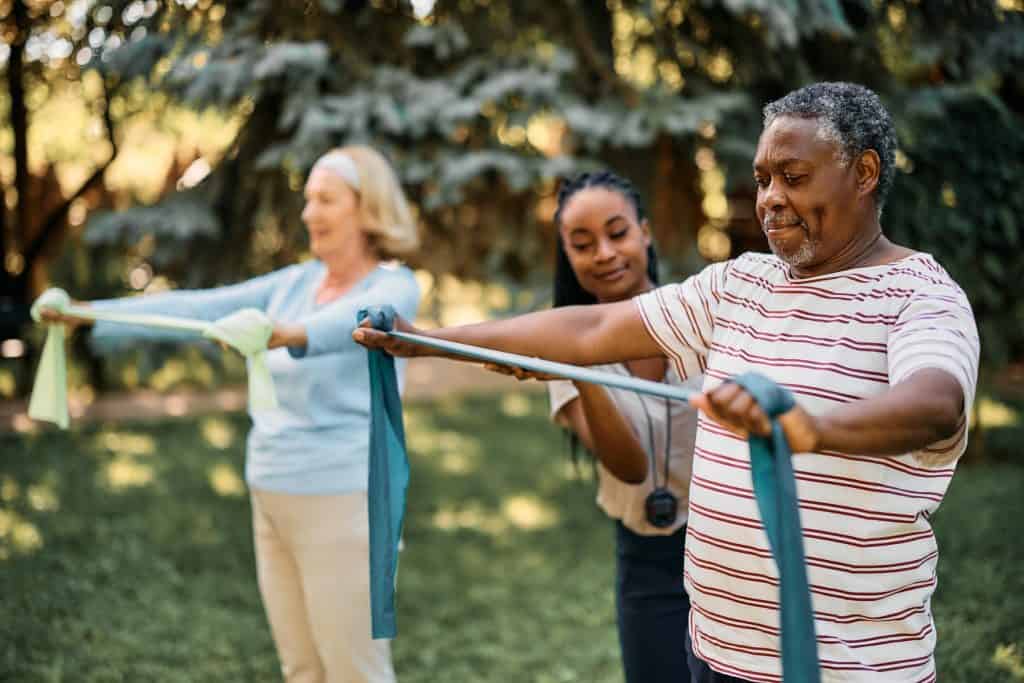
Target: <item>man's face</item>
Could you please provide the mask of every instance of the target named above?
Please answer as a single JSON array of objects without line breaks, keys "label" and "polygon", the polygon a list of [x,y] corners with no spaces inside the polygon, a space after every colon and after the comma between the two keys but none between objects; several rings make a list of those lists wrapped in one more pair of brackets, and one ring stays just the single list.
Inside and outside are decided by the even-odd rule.
[{"label": "man's face", "polygon": [[792,267],[799,277],[831,272],[828,266],[832,260],[842,256],[857,238],[862,226],[857,219],[858,192],[855,163],[843,165],[838,145],[819,136],[819,121],[814,119],[783,116],[776,119],[762,132],[754,161],[754,174],[757,187],[756,214],[773,252]]}]

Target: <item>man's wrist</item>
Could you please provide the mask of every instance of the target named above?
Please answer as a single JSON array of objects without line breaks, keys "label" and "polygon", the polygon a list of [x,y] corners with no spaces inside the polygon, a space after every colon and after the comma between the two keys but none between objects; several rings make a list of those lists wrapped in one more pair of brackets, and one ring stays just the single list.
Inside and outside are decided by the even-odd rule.
[{"label": "man's wrist", "polygon": [[835,432],[835,425],[831,419],[827,416],[815,416],[808,413],[808,417],[812,427],[811,431],[813,436],[811,452],[820,452],[824,450],[835,449],[830,445],[834,441],[832,438]]}]

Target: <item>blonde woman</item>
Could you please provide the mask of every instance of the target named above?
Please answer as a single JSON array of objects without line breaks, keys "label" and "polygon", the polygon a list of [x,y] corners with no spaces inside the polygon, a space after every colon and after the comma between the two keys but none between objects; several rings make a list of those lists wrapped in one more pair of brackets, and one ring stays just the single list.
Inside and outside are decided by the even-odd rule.
[{"label": "blonde woman", "polygon": [[[418,237],[407,201],[391,166],[376,150],[356,145],[328,152],[315,163],[306,183],[302,218],[308,230],[313,259],[239,284],[207,290],[174,292],[94,303],[97,308],[136,313],[159,313],[213,320],[244,307],[259,307],[276,323],[267,359],[278,395],[279,408],[253,412],[247,447],[246,478],[250,489],[259,587],[287,683],[377,683],[395,681],[388,640],[371,640],[370,620],[367,496],[369,420],[369,384],[365,352],[351,340],[359,307],[392,303],[404,318],[415,318],[420,294],[411,270],[388,262],[417,248]],[[98,322],[91,332],[99,349],[135,340],[181,338],[166,331]]]}]

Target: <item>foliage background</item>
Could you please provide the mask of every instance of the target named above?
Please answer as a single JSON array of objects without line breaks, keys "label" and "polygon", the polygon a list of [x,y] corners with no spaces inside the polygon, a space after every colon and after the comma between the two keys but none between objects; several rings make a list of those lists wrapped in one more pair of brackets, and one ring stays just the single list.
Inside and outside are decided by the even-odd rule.
[{"label": "foliage background", "polygon": [[[900,134],[899,177],[884,222],[892,237],[933,252],[965,287],[978,314],[990,374],[1023,355],[1024,316],[1018,284],[1024,276],[1024,260],[1014,257],[1023,237],[1024,195],[1014,191],[1024,165],[1024,19],[1022,1],[761,0],[557,0],[441,0],[426,17],[398,0],[67,0],[2,0],[0,70],[8,85],[0,106],[7,115],[0,136],[0,176],[5,181],[0,306],[6,336],[21,336],[26,304],[47,281],[57,281],[84,298],[172,286],[206,286],[229,282],[291,262],[305,254],[298,190],[313,159],[333,145],[366,140],[389,152],[419,209],[427,246],[413,263],[436,281],[446,275],[514,287],[505,309],[539,305],[545,294],[519,297],[517,287],[535,288],[548,278],[556,178],[586,166],[608,165],[638,181],[647,202],[666,266],[673,277],[763,243],[753,221],[750,165],[763,103],[814,80],[855,80],[878,90],[895,115]],[[91,380],[103,386],[99,362],[91,361]]]}]

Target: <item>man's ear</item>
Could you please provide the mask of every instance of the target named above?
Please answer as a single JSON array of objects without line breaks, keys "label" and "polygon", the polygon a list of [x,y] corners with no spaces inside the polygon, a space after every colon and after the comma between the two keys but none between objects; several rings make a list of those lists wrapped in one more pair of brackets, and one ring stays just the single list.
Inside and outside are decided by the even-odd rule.
[{"label": "man's ear", "polygon": [[863,196],[873,194],[879,183],[881,162],[878,153],[873,149],[868,149],[861,154],[855,162],[855,170],[857,182],[858,195]]}]

